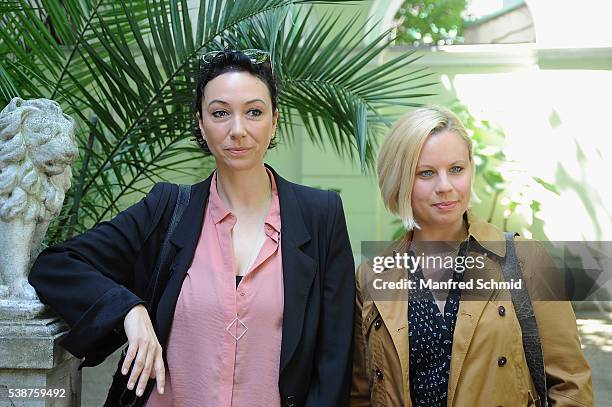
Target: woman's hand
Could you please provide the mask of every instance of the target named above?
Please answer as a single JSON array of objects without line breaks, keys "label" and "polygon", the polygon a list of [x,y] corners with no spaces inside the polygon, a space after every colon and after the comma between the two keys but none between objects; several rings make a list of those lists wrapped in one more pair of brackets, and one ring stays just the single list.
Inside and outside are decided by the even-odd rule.
[{"label": "woman's hand", "polygon": [[139,398],[143,394],[149,378],[156,378],[157,390],[159,394],[163,394],[165,381],[165,369],[162,354],[162,348],[158,341],[147,310],[141,303],[131,309],[126,316],[124,320],[124,328],[128,341],[129,345],[124,362],[122,366],[122,374],[126,375],[131,365],[133,360],[135,360],[128,382],[127,388],[131,390],[133,389],[138,379],[138,384],[136,394]]}]

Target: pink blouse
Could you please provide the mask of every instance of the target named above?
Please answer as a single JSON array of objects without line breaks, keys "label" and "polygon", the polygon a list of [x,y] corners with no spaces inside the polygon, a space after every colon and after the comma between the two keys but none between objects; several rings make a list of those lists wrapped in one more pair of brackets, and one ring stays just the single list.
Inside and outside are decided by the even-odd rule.
[{"label": "pink blouse", "polygon": [[268,171],[272,186],[272,199],[264,227],[266,237],[258,255],[237,288],[233,264],[232,231],[237,219],[226,207],[220,198],[216,186],[216,173],[213,175],[203,227],[191,266],[188,270],[177,302],[167,348],[168,367],[164,395],[159,395],[154,387],[145,407],[184,407],[277,406],[281,405],[278,385],[284,300],[280,235],[280,207],[274,176]]}]

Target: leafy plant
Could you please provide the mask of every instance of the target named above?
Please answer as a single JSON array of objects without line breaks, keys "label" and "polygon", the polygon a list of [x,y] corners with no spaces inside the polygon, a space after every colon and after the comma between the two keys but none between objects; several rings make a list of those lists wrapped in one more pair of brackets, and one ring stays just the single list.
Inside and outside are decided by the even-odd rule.
[{"label": "leafy plant", "polygon": [[397,42],[416,46],[421,45],[448,45],[462,40],[463,28],[463,17],[467,4],[467,0],[406,0],[395,15],[395,22],[397,26]]},{"label": "leafy plant", "polygon": [[[1,4],[0,31],[0,98],[5,104],[13,95],[25,98],[45,97],[58,101],[66,113],[77,119],[78,127],[76,134],[81,154],[73,169],[73,184],[57,222],[51,225],[48,235],[51,243],[62,240],[116,214],[129,202],[149,189],[152,183],[180,175],[199,175],[207,173],[214,164],[210,159],[204,159],[195,143],[190,140],[195,121],[191,108],[198,55],[214,49],[258,48],[270,51],[274,70],[283,83],[279,104],[281,137],[291,139],[297,131],[304,132],[316,144],[328,140],[340,157],[359,160],[364,168],[373,165],[375,137],[392,119],[383,112],[390,106],[416,106],[421,96],[429,96],[421,88],[431,85],[423,68],[410,70],[409,65],[418,58],[409,52],[382,64],[376,62],[391,41],[385,32],[373,42],[365,43],[365,26],[352,21],[342,26],[337,15],[327,14],[319,21],[315,20],[309,4],[322,3],[344,4],[356,2],[346,0],[202,0],[194,17],[184,0],[8,0]],[[398,76],[397,71],[409,73]]]}]

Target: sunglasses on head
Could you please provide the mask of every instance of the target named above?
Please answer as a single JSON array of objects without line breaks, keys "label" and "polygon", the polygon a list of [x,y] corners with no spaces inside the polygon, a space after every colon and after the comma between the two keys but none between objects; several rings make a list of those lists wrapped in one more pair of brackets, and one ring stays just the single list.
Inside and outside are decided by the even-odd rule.
[{"label": "sunglasses on head", "polygon": [[216,58],[224,56],[231,52],[238,52],[243,54],[247,56],[253,64],[260,64],[270,61],[270,54],[269,52],[257,49],[248,49],[239,51],[233,50],[228,50],[214,51],[208,52],[199,56],[200,67],[202,67],[202,64],[211,64]]}]

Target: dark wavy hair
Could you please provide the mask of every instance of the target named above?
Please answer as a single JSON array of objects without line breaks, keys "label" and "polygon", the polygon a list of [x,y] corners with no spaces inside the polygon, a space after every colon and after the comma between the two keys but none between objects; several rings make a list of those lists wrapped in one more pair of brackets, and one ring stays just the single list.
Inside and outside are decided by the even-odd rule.
[{"label": "dark wavy hair", "polygon": [[[194,105],[195,124],[194,129],[194,133],[195,139],[206,155],[210,155],[211,153],[204,138],[201,133],[198,123],[198,114],[202,118],[202,101],[205,87],[213,79],[227,72],[246,72],[256,77],[264,82],[269,91],[272,103],[273,112],[277,112],[277,106],[279,87],[277,80],[273,73],[272,67],[269,59],[261,63],[255,63],[246,55],[239,51],[226,50],[220,52],[208,63],[200,62],[196,83],[196,91]],[[270,149],[276,147],[276,137],[272,139],[268,148]]]}]

